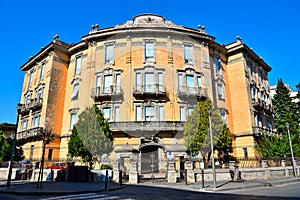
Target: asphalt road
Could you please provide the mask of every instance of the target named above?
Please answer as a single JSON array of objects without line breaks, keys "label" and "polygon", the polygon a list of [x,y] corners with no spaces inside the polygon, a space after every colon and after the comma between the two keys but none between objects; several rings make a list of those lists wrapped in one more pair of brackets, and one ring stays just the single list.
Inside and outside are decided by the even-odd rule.
[{"label": "asphalt road", "polygon": [[140,199],[144,200],[149,199],[165,199],[163,200],[172,199],[194,199],[217,200],[215,199],[228,200],[242,199],[245,200],[256,200],[268,199],[272,200],[283,199],[300,199],[300,183],[295,183],[293,184],[260,188],[249,189],[245,190],[234,190],[220,193],[212,192],[205,192],[191,191],[175,189],[155,187],[149,187],[138,185],[130,185],[123,189],[119,190],[96,193],[78,194],[74,195],[74,194],[58,196],[28,196],[16,195],[0,194],[0,199],[44,199],[42,200],[74,199],[125,199],[129,200],[134,199]]}]

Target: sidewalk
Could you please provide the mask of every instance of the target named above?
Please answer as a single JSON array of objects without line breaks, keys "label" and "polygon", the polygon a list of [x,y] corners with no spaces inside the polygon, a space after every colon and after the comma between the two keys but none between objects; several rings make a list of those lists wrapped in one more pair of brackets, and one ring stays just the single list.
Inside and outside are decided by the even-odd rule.
[{"label": "sidewalk", "polygon": [[36,182],[24,181],[12,181],[9,189],[6,188],[6,181],[2,180],[0,182],[0,193],[6,193],[22,195],[54,195],[71,194],[88,193],[106,191],[108,191],[125,188],[127,186],[125,185],[120,186],[119,184],[115,183],[108,183],[107,185],[107,189],[105,189],[105,183],[103,182],[43,182],[41,190],[36,188],[37,183]]},{"label": "sidewalk", "polygon": [[[95,192],[108,191],[113,190],[122,189],[126,187],[134,187],[135,185],[131,185],[129,184],[120,186],[119,184],[115,183],[108,183],[107,189],[105,189],[105,182],[43,182],[42,189],[36,189],[36,182],[22,181],[12,181],[9,189],[6,188],[6,180],[0,180],[0,193],[8,193],[22,195],[50,195],[71,194],[88,193]],[[193,191],[212,192],[226,191],[244,189],[250,188],[267,187],[297,182],[299,183],[300,179],[297,179],[290,177],[286,178],[271,179],[261,180],[256,180],[236,182],[231,181],[225,182],[217,182],[215,190],[212,182],[205,182],[203,189],[202,187],[202,183],[187,184],[187,185],[183,182],[173,184],[169,184],[165,182],[147,182],[135,184],[139,186],[144,186],[159,187]]]}]

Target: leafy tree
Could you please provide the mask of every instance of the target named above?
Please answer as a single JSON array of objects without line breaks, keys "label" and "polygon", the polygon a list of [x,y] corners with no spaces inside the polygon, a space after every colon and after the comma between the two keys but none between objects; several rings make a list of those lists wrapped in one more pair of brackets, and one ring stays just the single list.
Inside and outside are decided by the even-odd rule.
[{"label": "leafy tree", "polygon": [[73,130],[72,128],[72,133],[70,137],[70,139],[68,143],[68,155],[71,157],[82,157],[82,158],[84,162],[88,162],[92,160],[92,155],[85,147],[81,140],[76,128],[76,126],[74,126]]},{"label": "leafy tree", "polygon": [[[0,125],[0,161],[8,161],[11,159],[11,155],[13,143],[13,139],[10,137],[4,137],[4,132],[8,131],[12,132],[16,131],[16,126],[17,125],[4,123]],[[24,154],[23,150],[21,146],[24,145],[20,142],[22,141],[17,140],[16,143],[16,147],[15,152],[14,161],[19,161],[23,159],[24,159]]]},{"label": "leafy tree", "polygon": [[95,160],[100,161],[100,159],[103,154],[109,154],[112,150],[112,144],[113,138],[111,130],[110,132],[109,124],[104,117],[99,108],[95,105],[92,106],[85,109],[78,117],[78,121],[75,125],[73,129],[71,137],[69,143],[69,147],[68,153],[71,157],[75,157],[80,156],[86,161],[90,161]]},{"label": "leafy tree", "polygon": [[229,129],[225,123],[223,125],[222,131],[217,141],[216,147],[215,147],[217,151],[218,149],[218,154],[219,160],[223,163],[228,163],[230,158],[229,152],[230,153],[234,152],[233,151],[232,142],[232,135]]},{"label": "leafy tree", "polygon": [[[231,152],[232,147],[228,147],[233,145],[231,140],[227,143],[229,140],[225,139],[228,133],[223,131],[224,123],[220,116],[218,109],[214,109],[211,100],[202,100],[204,101],[199,101],[197,105],[191,113],[186,122],[184,126],[184,136],[185,144],[188,149],[188,152],[193,156],[198,155],[200,152],[204,161],[206,160],[206,156],[208,155],[208,159],[210,158],[211,150],[210,138],[209,127],[209,108],[210,108],[212,124],[212,128],[214,145],[214,149],[218,149],[220,151],[227,152]],[[226,144],[219,144],[226,141]]]}]

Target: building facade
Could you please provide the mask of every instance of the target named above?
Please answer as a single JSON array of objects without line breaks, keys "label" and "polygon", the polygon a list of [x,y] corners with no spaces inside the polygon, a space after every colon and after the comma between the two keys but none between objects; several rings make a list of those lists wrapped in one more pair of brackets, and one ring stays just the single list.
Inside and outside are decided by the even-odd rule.
[{"label": "building facade", "polygon": [[[101,109],[109,123],[114,136],[114,148],[113,157],[127,164],[134,158],[139,160],[139,170],[149,170],[146,164],[141,161],[154,158],[157,170],[164,170],[166,165],[162,164],[170,156],[179,161],[186,157],[186,149],[183,138],[184,124],[188,116],[199,100],[209,98],[220,111],[221,116],[227,123],[233,135],[234,157],[254,157],[255,135],[264,129],[273,127],[272,110],[268,80],[268,73],[272,69],[238,37],[236,41],[227,45],[218,44],[213,36],[207,34],[204,25],[194,29],[175,24],[161,16],[153,14],[141,14],[123,24],[108,28],[99,29],[98,25],[93,26],[87,35],[82,36],[82,40],[75,44],[68,44],[59,40],[58,36],[54,37],[53,41],[28,60],[21,68],[24,73],[24,81],[21,100],[23,105],[18,130],[18,138],[30,138],[38,134],[40,130],[47,128],[61,137],[56,139],[47,146],[45,160],[67,159],[67,145],[71,130],[76,121],[79,114],[86,108],[95,104]],[[40,158],[42,151],[42,141],[33,141],[25,144],[23,148],[27,160]]]}]

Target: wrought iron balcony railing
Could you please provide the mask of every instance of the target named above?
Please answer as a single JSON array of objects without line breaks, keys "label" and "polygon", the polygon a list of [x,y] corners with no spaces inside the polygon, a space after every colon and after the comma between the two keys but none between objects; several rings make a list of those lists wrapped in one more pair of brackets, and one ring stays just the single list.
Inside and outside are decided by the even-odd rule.
[{"label": "wrought iron balcony railing", "polygon": [[264,134],[271,135],[277,134],[277,131],[269,128],[262,127],[256,126],[257,127],[253,127],[253,134],[257,136]]},{"label": "wrought iron balcony railing", "polygon": [[34,127],[36,128],[32,128],[27,130],[21,131],[17,133],[17,139],[24,139],[36,136],[42,133],[43,129],[42,127]]},{"label": "wrought iron balcony railing", "polygon": [[133,95],[136,97],[165,97],[167,96],[166,87],[164,85],[154,84],[147,84],[143,85],[139,85],[135,86],[134,90],[133,91]]},{"label": "wrought iron balcony railing", "polygon": [[91,97],[95,99],[95,100],[99,100],[110,99],[113,97],[121,97],[123,95],[123,91],[121,87],[119,86],[111,86],[109,87],[97,87],[92,89],[91,93]]},{"label": "wrought iron balcony railing", "polygon": [[133,134],[136,132],[139,134],[147,132],[154,132],[169,131],[173,132],[182,131],[184,130],[184,122],[178,121],[129,121],[123,122],[110,122],[110,129],[114,132],[129,132]]},{"label": "wrought iron balcony railing", "polygon": [[208,98],[208,95],[207,88],[195,87],[182,86],[178,88],[178,91],[177,96],[181,98],[186,98],[193,97],[193,96],[198,98],[199,99],[204,98]]}]

